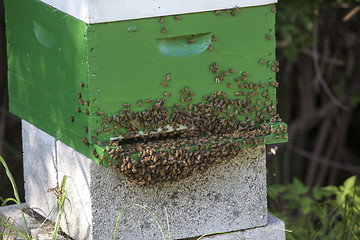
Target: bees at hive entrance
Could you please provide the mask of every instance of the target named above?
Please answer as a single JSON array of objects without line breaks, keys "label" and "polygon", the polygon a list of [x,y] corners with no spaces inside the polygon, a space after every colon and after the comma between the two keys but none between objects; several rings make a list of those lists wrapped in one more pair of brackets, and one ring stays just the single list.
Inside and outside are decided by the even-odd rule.
[{"label": "bees at hive entrance", "polygon": [[[241,150],[241,146],[266,144],[269,134],[276,134],[275,138],[286,138],[286,127],[282,126],[276,129],[270,129],[267,121],[262,120],[264,115],[269,117],[273,123],[279,122],[280,118],[277,114],[269,115],[272,110],[272,106],[268,101],[264,105],[267,96],[251,99],[256,95],[251,83],[247,88],[253,90],[247,94],[243,91],[234,93],[235,98],[229,98],[225,91],[218,91],[202,97],[202,102],[182,106],[175,103],[172,108],[164,107],[166,100],[162,99],[153,100],[149,99],[144,101],[153,105],[140,112],[130,112],[124,108],[119,115],[103,117],[102,129],[96,134],[102,134],[113,129],[127,129],[127,132],[123,132],[120,138],[112,139],[107,145],[106,150],[111,161],[105,161],[127,177],[128,181],[140,186],[155,185],[161,185],[167,182],[176,181],[187,177],[194,172],[205,173],[209,168],[225,159],[236,156]],[[186,86],[181,92],[181,102],[185,103],[192,100],[191,96],[197,96]],[[164,93],[164,97],[172,97],[168,93]],[[87,140],[83,137],[82,142],[87,145]],[[252,117],[249,113],[255,113],[255,118]],[[129,107],[127,103],[123,103],[124,107]],[[169,128],[173,130],[167,132]],[[269,83],[268,87],[273,85]],[[215,62],[212,66],[216,66]]]}]

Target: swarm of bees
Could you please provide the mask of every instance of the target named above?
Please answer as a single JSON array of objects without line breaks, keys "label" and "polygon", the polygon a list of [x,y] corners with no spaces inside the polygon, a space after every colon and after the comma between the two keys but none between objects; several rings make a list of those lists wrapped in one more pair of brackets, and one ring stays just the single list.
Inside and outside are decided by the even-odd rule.
[{"label": "swarm of bees", "polygon": [[[275,105],[267,102],[260,111],[259,107],[260,101],[256,100],[252,101],[253,93],[249,92],[244,99],[231,99],[227,97],[226,92],[219,91],[203,97],[203,102],[184,106],[177,104],[170,108],[165,107],[165,99],[146,100],[146,102],[153,102],[153,106],[139,112],[131,112],[127,108],[120,111],[119,115],[107,116],[102,118],[102,129],[97,134],[114,130],[116,135],[120,135],[117,129],[127,129],[126,133],[121,133],[121,138],[109,141],[106,148],[108,164],[112,166],[125,175],[128,181],[140,186],[155,185],[161,185],[167,182],[176,181],[187,177],[195,171],[203,173],[210,167],[221,161],[234,157],[240,152],[242,145],[257,145],[266,143],[266,135],[273,133],[280,137],[286,137],[287,130],[284,126],[276,132],[271,128],[271,124],[282,121],[275,111]],[[240,121],[240,116],[248,114],[257,111],[256,118],[247,116],[245,121]],[[98,158],[101,165],[105,158],[93,151],[94,156]],[[166,132],[167,126],[171,127],[174,131]],[[89,144],[86,139],[81,139],[85,145]],[[185,87],[184,92],[188,94],[189,88]]]},{"label": "swarm of bees", "polygon": [[[245,145],[256,146],[260,144],[265,144],[269,135],[274,135],[276,139],[283,138],[287,139],[287,128],[281,125],[276,129],[271,126],[283,120],[276,114],[275,105],[269,95],[269,87],[277,88],[279,83],[270,81],[266,86],[263,81],[257,84],[247,81],[248,72],[243,72],[230,82],[229,78],[238,71],[232,68],[224,69],[219,67],[219,63],[213,62],[209,67],[218,85],[225,81],[228,90],[235,98],[227,96],[226,92],[222,91],[214,92],[202,97],[202,103],[192,103],[195,95],[187,85],[181,92],[179,103],[166,108],[166,99],[171,98],[177,93],[162,92],[163,98],[157,99],[141,99],[133,105],[142,106],[151,106],[139,112],[130,111],[130,103],[123,103],[119,114],[108,116],[99,110],[96,115],[102,118],[101,128],[95,130],[89,141],[85,136],[80,140],[87,146],[94,143],[105,148],[104,154],[99,154],[94,148],[92,152],[95,158],[99,159],[100,164],[110,165],[126,176],[127,180],[139,186],[158,185],[186,178],[194,172],[204,173],[211,167],[220,162],[234,157],[241,152],[241,147]],[[170,87],[173,77],[170,73],[166,73],[165,78],[161,79],[162,87]],[[99,134],[113,134],[113,139],[106,143],[99,141]],[[224,10],[233,16],[238,14],[239,6],[235,8]],[[89,115],[88,108],[81,110],[78,106],[75,111]],[[274,66],[270,66],[272,71],[279,72],[278,61]],[[77,94],[80,105],[84,105],[82,93]],[[163,24],[160,32],[165,35],[168,31]],[[91,133],[90,127],[85,126],[82,132]],[[260,58],[257,63],[264,66],[265,58]],[[193,44],[196,40],[189,38],[186,43]],[[215,42],[217,38],[213,34],[210,41]],[[165,17],[160,17],[160,24],[164,23]],[[181,20],[181,16],[174,16],[174,20]],[[209,51],[213,50],[212,42],[208,47]],[[272,40],[269,32],[265,39]],[[74,116],[70,116],[70,121],[74,123]],[[215,16],[219,15],[221,11],[216,11]],[[89,106],[90,102],[86,100],[85,105]],[[80,87],[84,87],[85,83],[80,83]],[[275,12],[275,7],[270,11]]]}]

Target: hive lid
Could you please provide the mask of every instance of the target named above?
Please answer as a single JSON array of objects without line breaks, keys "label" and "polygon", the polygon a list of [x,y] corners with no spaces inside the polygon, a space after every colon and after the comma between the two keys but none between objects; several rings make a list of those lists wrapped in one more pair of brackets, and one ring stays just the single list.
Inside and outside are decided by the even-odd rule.
[{"label": "hive lid", "polygon": [[277,2],[277,0],[205,0],[147,0],[145,1],[123,0],[62,0],[39,0],[80,20],[89,24],[126,20],[161,16],[181,14],[209,11],[223,9],[238,7],[247,7],[271,4]]}]

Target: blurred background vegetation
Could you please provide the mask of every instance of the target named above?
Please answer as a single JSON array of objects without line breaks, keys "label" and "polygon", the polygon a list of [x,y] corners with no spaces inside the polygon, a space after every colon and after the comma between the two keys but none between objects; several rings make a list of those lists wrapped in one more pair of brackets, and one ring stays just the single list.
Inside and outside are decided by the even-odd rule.
[{"label": "blurred background vegetation", "polygon": [[[277,78],[280,83],[278,90],[278,111],[289,126],[289,143],[279,144],[277,154],[273,155],[269,150],[268,158],[269,210],[286,221],[287,226],[296,226],[300,229],[311,223],[313,227],[292,233],[288,237],[292,239],[306,235],[313,239],[355,239],[353,233],[346,237],[340,237],[336,235],[314,235],[314,231],[321,234],[320,227],[324,232],[337,229],[331,226],[341,220],[346,226],[349,219],[353,221],[352,229],[342,228],[343,232],[352,232],[359,237],[360,209],[359,177],[360,173],[360,29],[360,0],[279,0],[277,7],[277,57],[280,63],[280,71]],[[3,0],[0,0],[0,153],[7,162],[17,182],[20,195],[23,196],[22,150],[20,119],[8,112],[6,47]],[[0,195],[4,198],[9,197],[11,187],[2,169],[0,169]],[[355,209],[350,215],[346,210]],[[354,194],[349,198],[348,192]],[[268,146],[268,150],[275,147]],[[323,227],[328,223],[328,228]]]}]

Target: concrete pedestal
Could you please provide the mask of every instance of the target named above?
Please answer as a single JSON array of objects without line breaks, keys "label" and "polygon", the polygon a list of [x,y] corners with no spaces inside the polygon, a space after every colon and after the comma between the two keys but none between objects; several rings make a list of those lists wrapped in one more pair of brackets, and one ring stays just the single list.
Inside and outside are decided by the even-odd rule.
[{"label": "concrete pedestal", "polygon": [[[254,239],[259,240],[284,240],[285,238],[284,223],[280,220],[276,218],[269,214],[268,217],[268,224],[263,227],[259,227],[245,230],[237,231],[230,233],[219,234],[210,236],[205,236],[200,239],[207,240],[237,240],[240,238],[243,240],[250,240]],[[38,228],[42,221],[35,219],[31,216],[25,214],[25,218],[27,222],[28,228],[32,238],[36,240],[51,240],[54,227],[54,223],[47,223],[40,228]],[[0,216],[6,219],[10,218],[17,222],[20,226],[24,227],[23,220],[19,209],[17,205],[12,205],[10,206],[0,207]],[[70,239],[65,236],[59,234],[57,237],[57,240],[61,240]],[[20,239],[15,236],[5,236],[5,239],[9,240],[13,240]],[[22,206],[25,212],[28,208],[27,204],[23,204]],[[195,237],[190,240],[196,240],[201,237]],[[0,230],[2,233],[3,230],[0,225]],[[7,229],[5,232],[10,233]]]},{"label": "concrete pedestal", "polygon": [[[222,163],[210,169],[203,175],[195,173],[190,177],[178,182],[168,183],[161,187],[147,187],[141,188],[126,181],[125,177],[113,169],[101,167],[88,158],[23,120],[24,169],[26,201],[30,207],[46,216],[56,199],[54,193],[46,193],[47,189],[61,183],[62,177],[67,174],[67,183],[66,187],[71,205],[65,202],[65,213],[62,218],[61,227],[67,234],[76,239],[112,239],[116,221],[123,208],[129,204],[139,204],[145,207],[155,215],[166,236],[168,231],[166,221],[166,212],[169,217],[171,236],[174,239],[188,238],[214,232],[232,232],[244,229],[252,229],[266,226],[268,222],[266,194],[266,174],[265,159],[266,155],[264,146],[244,149],[238,156]],[[136,206],[131,206],[125,210],[120,220],[115,239],[162,239],[161,233],[151,215],[145,210]],[[283,235],[277,238],[270,239],[284,239]]]}]

